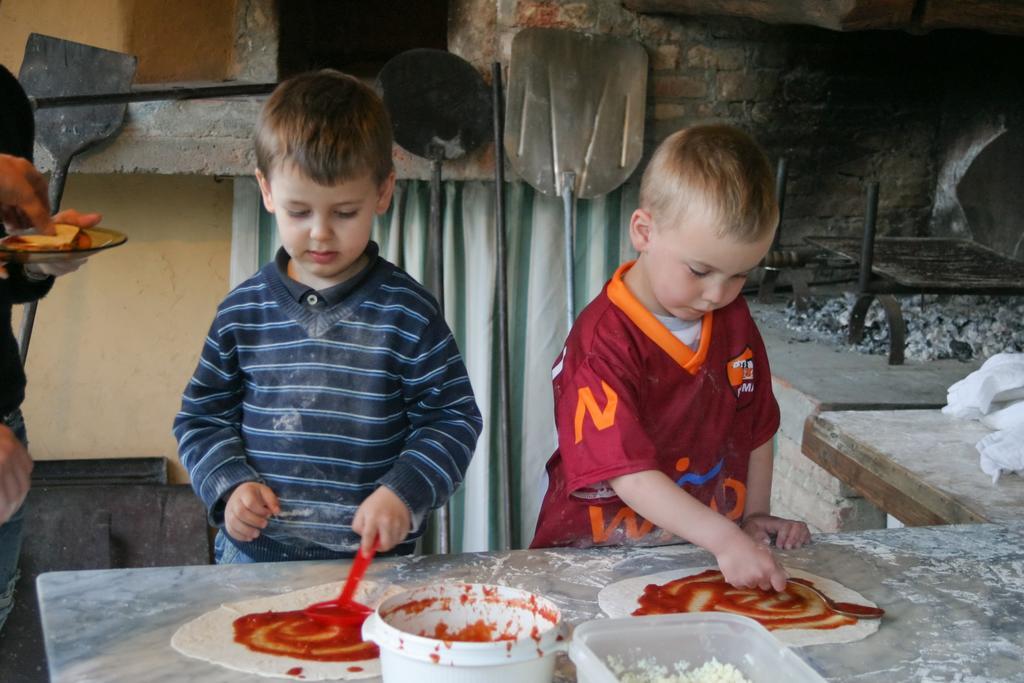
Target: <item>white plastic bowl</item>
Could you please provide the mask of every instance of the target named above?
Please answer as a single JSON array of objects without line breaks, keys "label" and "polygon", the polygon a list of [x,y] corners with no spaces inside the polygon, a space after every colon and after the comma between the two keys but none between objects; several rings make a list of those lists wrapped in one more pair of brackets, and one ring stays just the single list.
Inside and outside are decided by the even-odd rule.
[{"label": "white plastic bowl", "polygon": [[[363,625],[362,638],[375,642],[379,647],[382,676],[385,683],[468,683],[478,681],[489,683],[548,683],[552,680],[556,653],[567,649],[568,645],[564,638],[560,611],[551,601],[523,590],[488,584],[444,583],[403,592],[384,601]],[[456,632],[481,620],[495,626],[497,635],[507,634],[515,638],[488,642],[467,642],[437,639],[430,636],[442,622],[450,632]]]}]

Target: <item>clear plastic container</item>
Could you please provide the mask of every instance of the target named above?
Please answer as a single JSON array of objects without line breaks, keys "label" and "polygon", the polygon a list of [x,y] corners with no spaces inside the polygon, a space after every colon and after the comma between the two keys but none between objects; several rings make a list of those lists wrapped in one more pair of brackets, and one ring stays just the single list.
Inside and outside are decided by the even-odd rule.
[{"label": "clear plastic container", "polygon": [[690,671],[716,658],[718,662],[731,664],[753,683],[774,683],[780,681],[791,683],[824,683],[824,679],[759,623],[746,617],[720,613],[661,615],[587,621],[574,630],[568,654],[577,667],[577,680],[581,683],[617,683],[618,679],[608,664],[609,656],[617,658],[628,671],[635,671],[639,660],[653,659],[671,674],[677,673],[676,664],[686,662]]}]

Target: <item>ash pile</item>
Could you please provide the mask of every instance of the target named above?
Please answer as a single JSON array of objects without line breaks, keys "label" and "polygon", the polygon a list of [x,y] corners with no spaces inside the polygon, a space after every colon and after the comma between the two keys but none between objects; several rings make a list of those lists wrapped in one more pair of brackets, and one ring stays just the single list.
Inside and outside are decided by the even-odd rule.
[{"label": "ash pile", "polygon": [[[951,358],[963,361],[987,358],[999,352],[1024,352],[1024,297],[924,295],[898,296],[907,328],[905,354],[906,360],[925,361]],[[856,297],[853,293],[837,296],[816,296],[808,299],[804,310],[798,310],[791,301],[784,311],[785,326],[803,336],[802,341],[817,341],[854,349],[862,353],[887,355],[889,347],[889,334],[884,311],[877,301],[873,303],[866,317],[863,341],[856,345],[850,345],[847,340],[850,312]]]}]

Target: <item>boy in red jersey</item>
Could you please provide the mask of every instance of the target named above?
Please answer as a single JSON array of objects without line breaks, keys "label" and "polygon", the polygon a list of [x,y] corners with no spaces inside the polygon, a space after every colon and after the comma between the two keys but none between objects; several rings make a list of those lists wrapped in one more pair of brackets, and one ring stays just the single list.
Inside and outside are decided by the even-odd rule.
[{"label": "boy in red jersey", "polygon": [[630,217],[630,238],[640,257],[620,267],[598,297],[580,314],[553,369],[558,448],[547,465],[549,482],[531,547],[669,543],[677,536],[712,551],[726,580],[734,586],[784,590],[787,577],[769,547],[773,534],[777,548],[797,548],[810,540],[806,524],[772,516],[769,511],[774,436],[780,420],[763,342],[740,292],[747,275],[770,249],[778,217],[770,165],[755,141],[732,127],[717,125],[687,128],[672,135],[658,147],[642,178],[639,207]]}]

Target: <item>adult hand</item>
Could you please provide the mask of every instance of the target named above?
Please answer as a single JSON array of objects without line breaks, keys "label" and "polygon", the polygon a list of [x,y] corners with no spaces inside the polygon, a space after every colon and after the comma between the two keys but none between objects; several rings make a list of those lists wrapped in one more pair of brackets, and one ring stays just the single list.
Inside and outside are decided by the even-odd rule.
[{"label": "adult hand", "polygon": [[775,536],[775,546],[781,549],[789,549],[798,548],[809,542],[811,536],[808,528],[805,523],[764,514],[755,514],[747,517],[741,525],[742,529],[757,543],[770,546],[772,534]]},{"label": "adult hand", "polygon": [[[24,268],[26,272],[40,276],[61,276],[77,270],[85,262],[85,258],[60,261],[25,264]],[[53,216],[53,222],[74,225],[80,228],[89,228],[98,224],[103,219],[100,213],[81,213],[74,209],[66,209]]]},{"label": "adult hand", "polygon": [[411,512],[402,500],[390,489],[385,486],[379,486],[376,491],[364,500],[357,510],[352,523],[353,530],[361,536],[361,547],[365,553],[370,551],[374,538],[379,538],[379,550],[387,552],[403,541],[411,531]]},{"label": "adult hand", "polygon": [[0,524],[7,522],[21,506],[29,490],[31,481],[32,461],[25,448],[10,429],[4,425],[0,424]]},{"label": "adult hand", "polygon": [[65,209],[53,216],[52,220],[54,224],[60,223],[73,225],[82,228],[91,228],[98,224],[102,219],[102,215],[96,212],[88,213],[83,213],[73,209]]},{"label": "adult hand", "polygon": [[259,537],[262,531],[268,524],[270,515],[280,514],[280,505],[276,495],[268,486],[255,482],[245,482],[234,489],[227,501],[225,512],[225,530],[234,539],[245,542],[252,541]]},{"label": "adult hand", "polygon": [[[84,263],[85,259],[71,259],[60,261],[27,264],[23,267],[25,272],[40,278],[65,275],[76,270]],[[101,221],[102,217],[100,213],[82,213],[74,209],[66,209],[52,217],[52,223],[65,223],[82,228],[87,228],[95,226]],[[5,228],[9,234],[20,234],[33,229],[29,228],[9,226],[5,219]],[[6,279],[8,274],[4,266],[0,263],[0,279]],[[49,233],[53,232],[52,224],[48,227]]]},{"label": "adult hand", "polygon": [[46,181],[30,162],[22,158],[0,153],[0,216],[8,233],[35,228],[39,233],[54,235],[54,229],[51,220]]},{"label": "adult hand", "polygon": [[[34,228],[43,234],[54,234],[54,228],[51,221],[46,181],[30,162],[23,158],[0,153],[0,220],[8,234],[13,234]],[[0,263],[0,279],[7,279],[7,271]]]}]

